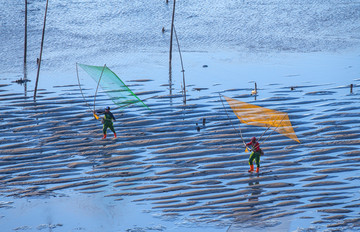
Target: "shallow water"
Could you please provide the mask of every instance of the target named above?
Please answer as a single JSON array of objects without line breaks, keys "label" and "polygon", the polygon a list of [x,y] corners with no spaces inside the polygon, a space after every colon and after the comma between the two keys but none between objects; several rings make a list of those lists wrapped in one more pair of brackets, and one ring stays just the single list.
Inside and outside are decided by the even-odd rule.
[{"label": "shallow water", "polygon": [[[258,228],[248,221],[260,221],[268,230],[301,231],[305,229],[323,230],[330,226],[347,231],[357,230],[359,186],[358,168],[354,164],[359,157],[359,134],[356,129],[359,123],[356,119],[358,96],[346,94],[342,89],[336,88],[331,95],[309,95],[307,91],[295,92],[296,98],[292,98],[291,89],[282,99],[260,98],[267,89],[259,91],[258,101],[249,96],[247,101],[275,109],[287,110],[302,144],[297,144],[275,133],[262,145],[267,154],[262,158],[262,174],[258,176],[247,174],[247,156],[239,145],[241,141],[228,119],[217,93],[190,91],[191,104],[183,111],[175,98],[170,106],[170,99],[155,98],[148,101],[153,114],[132,107],[123,112],[113,111],[119,119],[115,124],[119,137],[115,139],[101,140],[101,125],[89,115],[79,93],[73,92],[64,99],[56,100],[52,97],[53,92],[40,92],[40,97],[35,105],[31,98],[20,101],[13,95],[7,96],[10,91],[3,87],[4,93],[1,102],[15,102],[12,108],[3,111],[1,126],[4,140],[1,145],[1,176],[3,205],[0,209],[2,228],[32,231],[41,228],[50,228],[54,230],[94,230],[145,231],[150,230],[173,231],[237,231]],[[242,124],[242,131],[245,137],[258,136],[264,131]],[[70,202],[72,215],[78,219],[75,223],[69,215],[63,201]],[[227,95],[246,93],[247,89],[236,91],[222,91]],[[343,102],[347,102],[345,111],[336,111]],[[234,115],[229,114],[233,123],[239,125]],[[195,130],[195,122],[201,126],[200,133]],[[98,217],[98,222],[89,222],[94,217]],[[17,222],[20,212],[24,220]],[[21,211],[22,204],[26,204],[26,211]],[[62,90],[74,88],[65,85]],[[205,116],[206,126],[201,124]],[[290,102],[285,107],[281,102]],[[133,86],[134,90],[144,86]]]},{"label": "shallow water", "polygon": [[[360,4],[357,0],[347,1],[321,1],[317,0],[301,1],[247,1],[232,0],[225,3],[204,0],[198,1],[186,1],[177,2],[175,24],[182,49],[187,52],[197,51],[206,53],[214,50],[221,51],[259,53],[268,56],[275,52],[332,52],[357,47],[359,43],[359,29],[358,25]],[[132,66],[138,60],[137,55],[133,58],[127,54],[139,53],[143,55],[157,53],[167,53],[169,44],[169,34],[172,6],[164,1],[151,1],[137,0],[132,2],[115,0],[105,1],[55,1],[49,2],[43,61],[43,69],[65,68],[76,62],[95,63],[100,64],[107,63],[110,67],[116,65]],[[12,41],[8,43],[1,43],[0,48],[3,54],[0,59],[2,70],[11,71],[17,70],[22,72],[23,38],[24,32],[23,3],[4,0],[0,3],[4,6],[0,16],[2,25],[0,36],[0,41]],[[45,4],[43,1],[29,1],[28,29],[29,33],[28,44],[30,69],[36,68],[36,58],[39,52]],[[161,65],[167,58],[166,54],[162,60],[152,60],[153,64]],[[161,32],[163,26],[166,30],[165,34]]]},{"label": "shallow water", "polygon": [[[31,81],[24,86],[12,82],[23,77],[23,4],[12,1],[1,1],[8,6],[0,12],[1,25],[0,88],[0,225],[3,230],[36,231],[45,229],[55,231],[246,231],[262,229],[269,231],[322,231],[336,229],[344,231],[355,231],[359,229],[359,139],[359,50],[359,1],[286,1],[274,2],[233,0],[225,3],[205,1],[178,1],[175,25],[183,52],[187,91],[187,107],[182,106],[181,85],[182,76],[178,54],[174,53],[174,95],[169,97],[168,76],[168,55],[169,27],[172,7],[163,1],[155,1],[151,5],[146,1],[85,1],[50,2],[38,96],[36,103],[32,100],[45,1],[29,1],[29,50],[27,76]],[[75,62],[99,65],[106,64],[126,82],[146,102],[153,111],[131,107],[123,111],[115,110],[118,139],[101,140],[101,124],[93,118],[82,98],[77,85]],[[301,145],[275,133],[262,145],[266,153],[262,160],[262,172],[259,176],[248,174],[248,154],[244,153],[239,136],[228,119],[228,113],[237,130],[240,124],[228,106],[225,112],[218,93],[269,108],[288,112]],[[80,77],[87,100],[92,104],[96,84],[81,71]],[[263,129],[240,125],[245,139],[262,134]],[[97,97],[96,109],[112,103],[101,92]],[[257,82],[258,96],[250,95]],[[349,84],[354,84],[353,94],[350,94]],[[196,131],[196,123],[201,126],[200,132]],[[164,25],[166,33],[160,33]],[[206,117],[206,126],[201,124]]]}]

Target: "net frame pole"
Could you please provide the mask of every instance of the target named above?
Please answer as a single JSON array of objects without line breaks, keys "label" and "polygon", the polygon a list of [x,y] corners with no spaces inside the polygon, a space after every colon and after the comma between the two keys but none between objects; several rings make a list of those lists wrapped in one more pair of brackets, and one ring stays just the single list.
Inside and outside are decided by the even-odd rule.
[{"label": "net frame pole", "polygon": [[245,147],[246,148],[248,148],[243,138],[241,128],[239,125],[239,129],[240,133],[239,134],[232,122],[225,107],[225,106],[221,97],[221,95],[219,92],[219,96],[224,109],[228,118],[228,119],[230,122],[233,128],[238,135],[240,135],[240,136]]},{"label": "net frame pole", "polygon": [[106,64],[104,64],[101,74],[99,78],[99,80],[97,84],[97,86],[94,97],[94,108],[93,112],[95,113],[95,108],[96,98],[100,82],[104,71],[106,67]]},{"label": "net frame pole", "polygon": [[85,103],[88,107],[91,112],[91,108],[90,106],[86,100],[82,90],[79,76],[78,69],[78,63],[76,63],[76,70],[78,83],[81,94]]}]

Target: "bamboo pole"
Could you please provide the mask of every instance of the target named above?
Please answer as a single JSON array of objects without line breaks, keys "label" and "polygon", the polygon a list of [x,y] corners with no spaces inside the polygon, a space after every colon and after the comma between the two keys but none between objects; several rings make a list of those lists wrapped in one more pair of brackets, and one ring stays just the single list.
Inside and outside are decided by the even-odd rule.
[{"label": "bamboo pole", "polygon": [[26,66],[27,58],[27,0],[25,0],[25,17],[24,40],[24,71],[23,69],[24,75],[24,92],[25,98],[27,95],[27,64]]},{"label": "bamboo pole", "polygon": [[170,95],[172,95],[172,66],[171,68],[172,60],[172,49],[173,33],[174,20],[175,12],[175,8],[176,0],[174,0],[173,4],[172,21],[171,26],[170,43],[169,60],[169,81],[170,91]]},{"label": "bamboo pole", "polygon": [[24,66],[26,66],[27,50],[27,0],[25,0],[25,30],[24,34],[25,32],[24,37]]},{"label": "bamboo pole", "polygon": [[38,65],[37,75],[35,87],[34,94],[34,100],[36,99],[36,95],[37,91],[38,82],[40,70],[41,61],[43,48],[44,38],[45,30],[46,20],[48,5],[48,0],[46,2],[45,14],[44,17],[44,21],[42,35],[41,46],[40,51],[40,55]]},{"label": "bamboo pole", "polygon": [[183,102],[185,106],[186,104],[186,89],[185,76],[184,72],[185,72],[183,64],[182,56],[180,48],[180,46],[176,31],[175,26],[174,27],[174,31],[178,47],[180,58],[181,63],[182,71],[181,71],[183,75]]},{"label": "bamboo pole", "polygon": [[99,82],[98,80],[96,91],[94,97],[94,108],[93,112],[95,113],[95,106],[96,98],[98,90],[98,88],[100,84],[101,79],[104,71],[106,67],[106,64],[104,64],[101,74],[99,78]]}]

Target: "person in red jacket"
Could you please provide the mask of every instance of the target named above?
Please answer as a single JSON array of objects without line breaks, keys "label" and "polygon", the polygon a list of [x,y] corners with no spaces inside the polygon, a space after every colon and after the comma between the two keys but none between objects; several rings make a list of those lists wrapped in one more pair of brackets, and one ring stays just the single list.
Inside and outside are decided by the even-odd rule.
[{"label": "person in red jacket", "polygon": [[256,173],[259,173],[260,167],[260,157],[262,152],[260,148],[260,144],[256,141],[256,137],[252,137],[250,142],[245,145],[250,146],[251,146],[252,153],[250,154],[249,161],[250,169],[247,171],[249,172],[253,172],[254,170],[254,166],[253,164],[254,158],[257,166]]}]

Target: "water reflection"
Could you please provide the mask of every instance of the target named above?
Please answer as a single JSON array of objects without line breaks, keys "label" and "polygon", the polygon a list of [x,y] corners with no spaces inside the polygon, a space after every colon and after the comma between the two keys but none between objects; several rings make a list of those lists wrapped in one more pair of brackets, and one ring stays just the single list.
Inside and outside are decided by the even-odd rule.
[{"label": "water reflection", "polygon": [[262,189],[259,184],[260,184],[258,179],[256,179],[254,180],[249,182],[248,185],[252,190],[251,194],[248,199],[249,202],[253,201],[257,201],[260,199],[258,199],[263,190]]},{"label": "water reflection", "polygon": [[26,98],[27,94],[27,70],[26,61],[24,64],[24,82],[25,80],[24,85],[24,95]]},{"label": "water reflection", "polygon": [[27,97],[27,82],[29,82],[31,81],[27,79],[27,70],[26,65],[24,65],[23,76],[24,74],[23,78],[18,79],[12,82],[12,83],[16,83],[20,85],[24,85],[24,96]]}]

